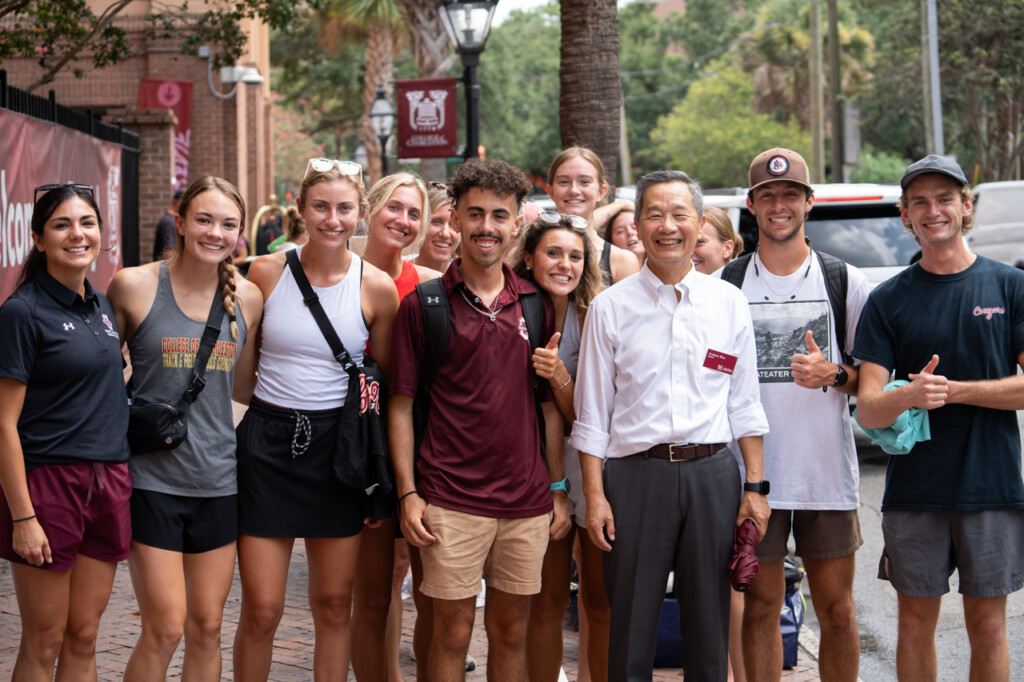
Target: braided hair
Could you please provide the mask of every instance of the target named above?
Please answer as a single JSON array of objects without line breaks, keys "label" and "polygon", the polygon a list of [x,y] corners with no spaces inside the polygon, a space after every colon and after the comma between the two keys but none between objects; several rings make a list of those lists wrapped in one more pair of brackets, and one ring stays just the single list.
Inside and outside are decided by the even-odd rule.
[{"label": "braided hair", "polygon": [[[244,227],[246,214],[244,201],[235,186],[226,180],[210,175],[204,175],[190,184],[181,197],[178,213],[183,219],[186,215],[190,204],[195,198],[206,191],[215,190],[221,192],[235,203],[241,213],[240,230]],[[231,262],[230,252],[218,265],[218,287],[221,293],[224,307],[229,319],[231,337],[236,340],[239,335],[236,317],[238,303],[236,277],[239,271]],[[175,251],[171,260],[177,259],[184,252],[184,236],[179,233],[176,240]]]}]

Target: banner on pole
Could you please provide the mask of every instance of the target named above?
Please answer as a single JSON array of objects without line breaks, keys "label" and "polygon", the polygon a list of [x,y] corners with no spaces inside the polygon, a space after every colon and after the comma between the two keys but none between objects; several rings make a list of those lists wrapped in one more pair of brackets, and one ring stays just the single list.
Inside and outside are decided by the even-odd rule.
[{"label": "banner on pole", "polygon": [[446,158],[455,156],[457,151],[456,78],[396,80],[397,117],[398,121],[398,158]]},{"label": "banner on pole", "polygon": [[188,178],[190,147],[190,131],[192,100],[192,81],[183,80],[146,78],[139,87],[139,107],[144,109],[153,108],[168,108],[173,110],[178,122],[175,128],[174,148],[175,152],[175,169],[174,190],[188,186]]}]

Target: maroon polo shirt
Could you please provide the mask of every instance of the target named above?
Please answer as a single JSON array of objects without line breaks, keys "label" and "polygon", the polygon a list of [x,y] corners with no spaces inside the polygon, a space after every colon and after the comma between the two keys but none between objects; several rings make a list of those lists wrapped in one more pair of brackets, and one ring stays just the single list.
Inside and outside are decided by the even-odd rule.
[{"label": "maroon polo shirt", "polygon": [[[505,284],[492,307],[501,309],[494,321],[472,308],[461,292],[480,309],[485,309],[463,282],[460,270],[461,260],[455,260],[442,277],[452,315],[448,345],[431,388],[429,418],[417,465],[417,490],[428,503],[464,513],[495,518],[529,518],[550,512],[553,508],[546,465],[543,459],[535,409],[531,367],[532,350],[518,296],[537,289],[503,265]],[[414,397],[425,378],[425,333],[419,297],[413,292],[402,300],[395,322],[391,348],[390,393]],[[545,296],[543,338],[546,343],[553,330],[553,308]],[[553,399],[547,382],[543,382],[546,401]]]}]

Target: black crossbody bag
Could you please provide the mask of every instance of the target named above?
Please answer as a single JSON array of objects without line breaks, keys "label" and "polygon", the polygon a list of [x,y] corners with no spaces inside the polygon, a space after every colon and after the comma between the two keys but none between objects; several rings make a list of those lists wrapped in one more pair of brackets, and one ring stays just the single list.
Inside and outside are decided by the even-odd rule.
[{"label": "black crossbody bag", "polygon": [[[153,453],[174,449],[184,441],[188,434],[187,419],[188,410],[198,397],[206,383],[204,377],[207,363],[218,338],[224,313],[223,301],[219,291],[214,298],[196,357],[191,380],[176,405],[159,401],[146,403],[132,402],[129,409],[128,441],[133,454]],[[129,396],[133,382],[129,381]]]},{"label": "black crossbody bag", "polygon": [[297,250],[288,250],[286,257],[287,263],[309,309],[338,362],[349,377],[348,391],[340,418],[333,462],[334,474],[339,481],[349,487],[359,489],[377,498],[371,505],[371,516],[377,520],[391,514],[386,499],[393,489],[386,433],[380,408],[386,401],[386,383],[380,368],[370,356],[364,354],[362,366],[357,365],[342,343],[303,271]]}]

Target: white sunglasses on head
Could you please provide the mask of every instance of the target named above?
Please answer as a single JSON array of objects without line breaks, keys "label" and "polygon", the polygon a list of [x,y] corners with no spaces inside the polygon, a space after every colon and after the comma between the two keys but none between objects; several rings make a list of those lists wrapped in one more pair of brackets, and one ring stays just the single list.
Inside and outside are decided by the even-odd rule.
[{"label": "white sunglasses on head", "polygon": [[353,161],[323,158],[310,158],[305,172],[304,178],[309,176],[311,172],[317,172],[322,173],[327,172],[336,167],[342,175],[360,177],[363,169],[361,165]]}]

